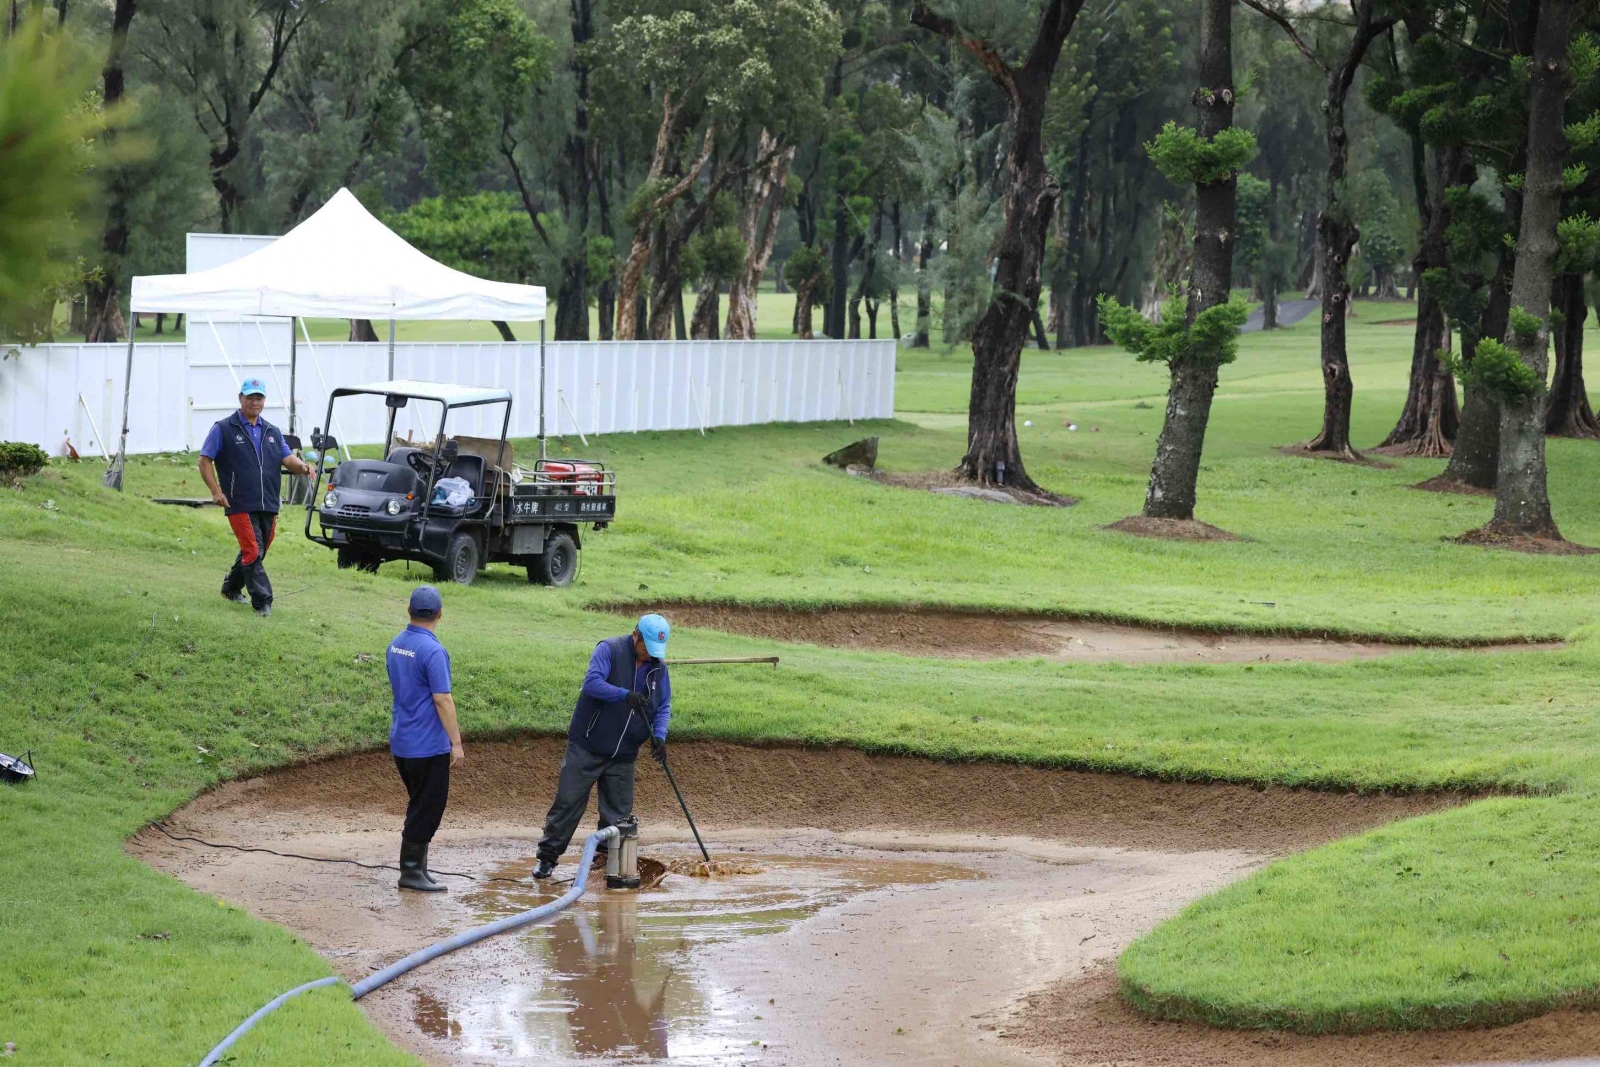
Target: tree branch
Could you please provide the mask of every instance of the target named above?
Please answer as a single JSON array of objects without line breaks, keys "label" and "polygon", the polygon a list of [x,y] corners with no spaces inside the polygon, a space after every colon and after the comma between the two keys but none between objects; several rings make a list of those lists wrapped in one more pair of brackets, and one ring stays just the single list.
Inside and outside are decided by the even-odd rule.
[{"label": "tree branch", "polygon": [[[925,0],[915,0],[909,19],[913,24],[956,42],[972,54],[989,73],[993,81],[1015,102],[1016,95],[1015,72],[989,41],[964,33],[955,21],[930,9]],[[1062,6],[1065,0],[1052,0],[1050,12]]]},{"label": "tree branch", "polygon": [[1268,6],[1260,0],[1242,0],[1246,5],[1280,26],[1304,56],[1325,72],[1329,72],[1329,67],[1312,50],[1283,13]]}]

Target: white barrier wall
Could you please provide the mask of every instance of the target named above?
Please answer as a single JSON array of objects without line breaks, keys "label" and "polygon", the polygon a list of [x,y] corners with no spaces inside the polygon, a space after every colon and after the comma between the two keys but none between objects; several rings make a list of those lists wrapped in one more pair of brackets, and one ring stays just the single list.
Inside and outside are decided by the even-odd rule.
[{"label": "white barrier wall", "polygon": [[[546,417],[549,436],[776,423],[892,417],[896,341],[818,341],[550,342],[546,347]],[[289,370],[286,323],[265,322],[216,324],[222,345],[204,322],[189,322],[190,344],[137,344],[130,410],[129,452],[179,451],[198,447],[210,425],[236,406],[237,381],[244,376],[262,377],[270,393],[267,417],[285,428]],[[125,344],[0,346],[0,440],[31,441],[55,455],[65,432],[84,455],[98,452],[80,394],[111,451],[120,426]],[[395,377],[505,388],[514,396],[510,434],[526,438],[538,434],[538,342],[397,343]],[[298,431],[304,436],[325,421],[328,389],[387,378],[387,343],[307,343],[301,338],[297,353]],[[380,399],[342,399],[333,432],[348,444],[381,443],[386,414]],[[437,405],[414,403],[397,419],[397,432],[430,437],[438,425]],[[497,435],[504,409],[498,405],[452,419],[452,430],[479,436]]]}]

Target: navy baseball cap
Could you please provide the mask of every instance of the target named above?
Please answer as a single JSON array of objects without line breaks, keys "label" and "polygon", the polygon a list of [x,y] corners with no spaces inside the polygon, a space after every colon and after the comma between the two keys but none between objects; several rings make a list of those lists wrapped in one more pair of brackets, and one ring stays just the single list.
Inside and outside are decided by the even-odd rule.
[{"label": "navy baseball cap", "polygon": [[409,612],[411,616],[421,618],[432,618],[437,616],[442,608],[442,599],[439,591],[436,587],[429,585],[423,585],[416,588],[411,594],[409,602]]},{"label": "navy baseball cap", "polygon": [[670,625],[660,614],[645,614],[639,619],[636,629],[643,640],[648,654],[652,657],[659,659],[664,657],[670,632]]},{"label": "navy baseball cap", "polygon": [[263,382],[257,378],[248,378],[241,383],[240,390],[240,394],[244,396],[256,395],[265,396],[266,392]]}]

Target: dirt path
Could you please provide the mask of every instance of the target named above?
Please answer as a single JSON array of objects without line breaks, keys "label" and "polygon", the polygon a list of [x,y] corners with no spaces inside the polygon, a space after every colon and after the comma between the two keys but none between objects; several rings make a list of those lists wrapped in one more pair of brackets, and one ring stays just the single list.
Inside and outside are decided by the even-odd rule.
[{"label": "dirt path", "polygon": [[[836,609],[807,612],[749,606],[678,604],[663,609],[674,625],[710,629],[779,641],[934,656],[984,659],[1037,656],[1068,662],[1170,663],[1277,662],[1336,662],[1371,658],[1435,646],[1302,637],[1209,633],[1074,620],[1045,616],[1010,616],[942,611]],[[1559,648],[1560,643],[1532,644],[1478,644],[1471,651],[1487,652]]]},{"label": "dirt path", "polygon": [[[1281,853],[1450,804],[1453,798],[1361,796],[1221,785],[1188,785],[988,764],[948,764],[827,749],[755,748],[688,741],[677,746],[676,773],[714,852],[748,861],[763,873],[709,882],[671,874],[659,893],[619,894],[597,889],[553,923],[456,952],[370,996],[362,1006],[397,1042],[433,1064],[618,1063],[666,1055],[683,1064],[932,1064],[1005,1067],[1054,1063],[1251,1064],[1268,1062],[1280,1039],[1148,1024],[1120,1007],[1105,975],[1121,947],[1193,899],[1222,886]],[[512,881],[445,879],[453,891],[441,898],[396,892],[392,873],[176,843],[151,831],[129,843],[134,854],[197,887],[297,931],[347,978],[361,977],[416,947],[555,895],[525,879],[563,744],[552,737],[473,745],[433,853],[433,867]],[[295,852],[392,864],[403,794],[387,754],[374,752],[232,784],[201,798],[168,821],[173,833]],[[1535,1022],[1484,1035],[1423,1035],[1330,1042],[1290,1040],[1310,1062],[1398,1063],[1390,1052],[1466,1060],[1566,1049]],[[667,859],[693,854],[686,825],[656,767],[641,766],[637,804],[648,854]]]}]

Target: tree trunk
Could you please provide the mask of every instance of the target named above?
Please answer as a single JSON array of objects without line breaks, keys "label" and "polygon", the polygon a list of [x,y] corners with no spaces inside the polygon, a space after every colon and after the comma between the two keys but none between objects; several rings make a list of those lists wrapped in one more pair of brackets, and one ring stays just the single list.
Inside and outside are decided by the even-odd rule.
[{"label": "tree trunk", "polygon": [[1033,326],[1036,346],[1042,351],[1050,351],[1050,345],[1043,320],[1036,305],[1033,316]]},{"label": "tree trunk", "polygon": [[507,342],[516,342],[517,339],[506,321],[498,320],[492,320],[492,325],[494,325],[502,341]]},{"label": "tree trunk", "polygon": [[1584,290],[1585,277],[1580,273],[1563,273],[1556,282],[1554,302],[1562,314],[1562,320],[1554,329],[1555,370],[1546,409],[1546,434],[1584,438],[1600,437],[1600,428],[1587,398],[1582,369],[1584,324],[1588,316]]},{"label": "tree trunk", "polygon": [[[1417,318],[1407,399],[1396,425],[1382,443],[1382,447],[1401,446],[1402,454],[1429,457],[1450,456],[1458,430],[1459,414],[1453,380],[1442,369],[1437,355],[1448,348],[1449,334],[1442,305],[1425,287],[1417,298]],[[1462,147],[1449,147],[1436,155],[1432,196],[1428,195],[1425,175],[1415,181],[1424,199],[1426,228],[1412,267],[1412,277],[1420,277],[1424,271],[1447,265],[1445,235],[1451,220],[1445,197],[1449,187],[1470,182],[1473,166]]]},{"label": "tree trunk", "polygon": [[708,276],[703,278],[697,292],[697,297],[689,331],[690,338],[698,340],[718,340],[718,322],[720,311],[720,287],[715,278]]},{"label": "tree trunk", "polygon": [[599,287],[597,294],[597,318],[599,329],[599,340],[610,341],[614,339],[614,329],[616,302],[615,295],[616,285],[613,277],[608,277]]},{"label": "tree trunk", "polygon": [[[84,336],[87,343],[112,342],[128,336],[120,308],[120,281],[129,238],[128,208],[132,193],[126,168],[113,165],[108,186],[107,212],[101,240],[100,277],[87,283],[85,294],[85,313],[88,321]],[[103,106],[108,109],[120,104],[125,92],[123,57],[129,28],[135,13],[135,0],[115,0],[109,47],[103,72]],[[108,142],[117,137],[113,129],[104,134]]]},{"label": "tree trunk", "polygon": [[589,340],[589,320],[587,298],[587,258],[584,239],[580,232],[575,242],[580,246],[576,250],[569,248],[561,263],[562,276],[555,303],[554,340]]},{"label": "tree trunk", "polygon": [[154,334],[159,336],[164,334],[164,329],[166,313],[162,312],[156,313]]},{"label": "tree trunk", "polygon": [[1348,139],[1345,126],[1345,109],[1348,92],[1374,34],[1373,11],[1376,0],[1358,0],[1356,7],[1357,25],[1342,62],[1329,70],[1324,108],[1328,165],[1325,202],[1317,220],[1322,311],[1321,334],[1321,364],[1325,392],[1322,430],[1305,448],[1354,459],[1359,457],[1350,443],[1350,424],[1353,390],[1346,345],[1346,326],[1350,289],[1346,268],[1360,233],[1341,198],[1348,162]]},{"label": "tree trunk", "polygon": [[1087,341],[1080,317],[1084,305],[1083,280],[1084,252],[1086,241],[1086,213],[1091,130],[1094,116],[1094,100],[1085,105],[1085,126],[1079,136],[1076,151],[1074,185],[1069,203],[1066,231],[1063,268],[1058,273],[1063,283],[1063,329],[1058,335],[1058,347],[1082,347]]},{"label": "tree trunk", "polygon": [[378,342],[379,338],[370,319],[351,319],[348,340],[352,342]]},{"label": "tree trunk", "polygon": [[[641,316],[637,301],[641,281],[652,252],[652,237],[661,214],[689,190],[709,159],[715,136],[715,125],[707,126],[702,153],[682,179],[651,202],[646,213],[635,227],[631,246],[619,278],[617,302],[618,308],[617,337],[624,340],[638,339]],[[659,179],[668,163],[679,117],[678,109],[669,92],[663,96],[662,115],[650,170],[646,180]]]},{"label": "tree trunk", "polygon": [[1060,187],[1050,173],[1044,156],[1042,126],[1050,85],[1062,49],[1082,0],[1050,0],[1042,13],[1026,61],[1020,68],[1011,68],[990,43],[960,34],[954,22],[933,13],[919,0],[911,12],[911,22],[956,40],[975,54],[1005,96],[1013,140],[1007,156],[1004,194],[1005,220],[995,245],[995,276],[990,299],[972,334],[974,361],[969,406],[968,446],[959,468],[961,475],[978,482],[1038,490],[1022,463],[1015,425],[1015,394],[1021,354],[1038,304],[1045,239],[1060,197]]},{"label": "tree trunk", "polygon": [[[728,316],[724,333],[728,340],[755,340],[759,286],[770,262],[781,220],[787,177],[795,155],[794,145],[772,155],[770,163],[752,173],[740,230],[747,252],[744,267],[730,284]],[[758,157],[772,154],[778,143],[763,129],[758,145]]]},{"label": "tree trunk", "polygon": [[880,308],[880,300],[868,299],[864,301],[868,324],[868,339],[877,339],[877,319]]},{"label": "tree trunk", "polygon": [[813,338],[811,296],[812,286],[811,282],[804,282],[797,286],[795,291],[796,299],[796,321],[795,330],[799,339],[808,340]]},{"label": "tree trunk", "polygon": [[921,242],[919,246],[917,277],[917,310],[915,332],[911,348],[931,348],[931,287],[930,264],[934,251],[932,229],[935,219],[934,209],[930,206],[925,213]]},{"label": "tree trunk", "polygon": [[670,295],[670,303],[673,310],[673,317],[674,339],[679,340],[686,340],[688,335],[683,304],[683,295],[681,286]]},{"label": "tree trunk", "polygon": [[[1167,406],[1142,514],[1148,517],[1183,520],[1193,519],[1200,460],[1219,368],[1216,358],[1201,357],[1173,359]],[[1186,322],[1191,328],[1199,313],[1228,301],[1232,284],[1232,265],[1236,210],[1236,178],[1231,175],[1224,180],[1196,186],[1196,222],[1193,268],[1189,286]],[[1231,57],[1232,0],[1201,0],[1199,84],[1191,99],[1200,112],[1199,135],[1208,142],[1231,127],[1234,99]]]},{"label": "tree trunk", "polygon": [[1269,278],[1269,283],[1263,294],[1263,324],[1262,329],[1265,331],[1279,329],[1278,309],[1277,278]]},{"label": "tree trunk", "polygon": [[830,264],[832,283],[824,316],[824,334],[835,339],[844,338],[846,329],[846,307],[849,295],[848,276],[850,260],[850,241],[847,227],[848,219],[844,197],[840,194],[837,198],[834,217],[834,229],[830,251]]},{"label": "tree trunk", "polygon": [[898,282],[903,276],[905,245],[902,227],[900,202],[895,200],[891,214],[893,230],[893,255],[895,263],[895,271],[889,293],[891,336],[898,344],[901,338],[898,296]]},{"label": "tree trunk", "polygon": [[1493,537],[1518,536],[1560,539],[1548,496],[1545,448],[1544,406],[1553,268],[1560,250],[1556,229],[1560,217],[1568,146],[1563,126],[1563,111],[1571,80],[1567,57],[1574,0],[1542,0],[1538,14],[1531,76],[1527,160],[1523,189],[1521,218],[1511,292],[1511,308],[1538,317],[1540,326],[1530,334],[1519,333],[1512,324],[1505,334],[1506,345],[1515,347],[1523,363],[1534,372],[1536,382],[1532,394],[1502,401],[1497,493],[1494,517],[1482,532]]}]

